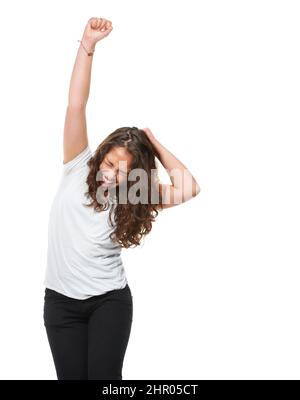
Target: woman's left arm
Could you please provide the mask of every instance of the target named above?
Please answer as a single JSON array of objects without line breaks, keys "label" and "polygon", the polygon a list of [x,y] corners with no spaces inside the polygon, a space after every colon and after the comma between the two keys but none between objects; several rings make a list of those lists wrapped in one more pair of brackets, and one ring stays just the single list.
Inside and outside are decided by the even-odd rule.
[{"label": "woman's left arm", "polygon": [[158,141],[149,128],[143,128],[149,139],[159,154],[162,164],[170,177],[172,185],[159,183],[159,190],[162,195],[162,208],[171,207],[182,203],[194,197],[200,193],[200,187],[199,185],[191,173],[182,162],[175,157],[171,152]]}]

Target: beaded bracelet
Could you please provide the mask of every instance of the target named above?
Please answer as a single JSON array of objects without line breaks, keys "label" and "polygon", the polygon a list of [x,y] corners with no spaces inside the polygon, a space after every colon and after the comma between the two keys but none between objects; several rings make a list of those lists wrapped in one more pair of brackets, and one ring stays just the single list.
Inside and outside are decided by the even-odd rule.
[{"label": "beaded bracelet", "polygon": [[88,56],[92,56],[95,50],[94,48],[90,53],[86,48],[85,48],[81,40],[78,40],[76,41],[80,42],[82,46],[86,52]]}]

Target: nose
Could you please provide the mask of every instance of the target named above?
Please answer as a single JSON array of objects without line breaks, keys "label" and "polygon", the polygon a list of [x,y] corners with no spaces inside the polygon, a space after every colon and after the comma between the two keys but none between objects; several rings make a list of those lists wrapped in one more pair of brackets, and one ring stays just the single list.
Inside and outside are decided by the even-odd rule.
[{"label": "nose", "polygon": [[102,171],[102,180],[107,184],[113,184],[118,183],[118,178],[112,173],[114,172],[108,171]]}]

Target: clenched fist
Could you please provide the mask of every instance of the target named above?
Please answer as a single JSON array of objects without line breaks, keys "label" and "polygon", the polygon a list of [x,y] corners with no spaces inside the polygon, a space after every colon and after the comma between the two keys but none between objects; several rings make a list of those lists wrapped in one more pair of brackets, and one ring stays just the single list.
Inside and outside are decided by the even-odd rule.
[{"label": "clenched fist", "polygon": [[94,45],[99,41],[108,35],[112,30],[113,29],[111,21],[103,18],[90,18],[85,28],[83,36],[83,39],[87,42],[93,45]]}]

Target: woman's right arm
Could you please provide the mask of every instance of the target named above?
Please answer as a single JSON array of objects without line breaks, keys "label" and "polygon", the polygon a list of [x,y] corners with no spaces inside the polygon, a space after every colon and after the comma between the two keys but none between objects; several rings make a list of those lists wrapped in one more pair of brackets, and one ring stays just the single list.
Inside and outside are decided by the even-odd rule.
[{"label": "woman's right arm", "polygon": [[83,46],[90,52],[95,48],[96,43],[111,32],[112,26],[110,21],[102,18],[91,18],[87,24],[82,39],[82,45],[80,42],[72,73],[69,90],[68,105],[66,111],[64,127],[63,144],[64,159],[63,165],[74,158],[88,146],[88,140],[86,118],[86,106],[88,99],[90,87],[92,63],[93,57],[88,55]]}]

